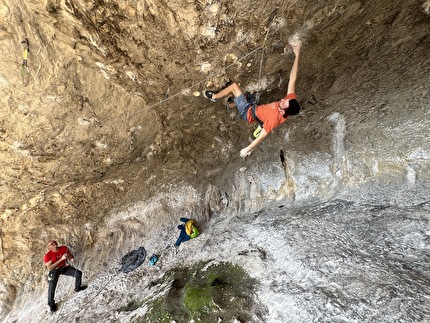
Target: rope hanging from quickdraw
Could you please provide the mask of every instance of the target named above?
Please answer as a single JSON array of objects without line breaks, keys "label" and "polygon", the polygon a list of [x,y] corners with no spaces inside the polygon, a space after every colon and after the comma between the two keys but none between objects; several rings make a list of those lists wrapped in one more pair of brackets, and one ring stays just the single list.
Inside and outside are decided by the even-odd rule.
[{"label": "rope hanging from quickdraw", "polygon": [[[271,28],[276,18],[276,14],[272,19],[267,28],[265,37],[263,43],[261,52],[261,56],[259,68],[258,78],[257,83],[260,88],[260,82],[262,73],[263,63],[264,52],[266,44],[270,31]],[[257,101],[259,101],[260,97],[260,91],[257,91],[256,96]]]},{"label": "rope hanging from quickdraw", "polygon": [[30,74],[30,72],[28,66],[28,57],[29,47],[29,43],[27,39],[24,39],[21,43],[23,47],[23,61],[21,67],[21,74],[23,75]]}]

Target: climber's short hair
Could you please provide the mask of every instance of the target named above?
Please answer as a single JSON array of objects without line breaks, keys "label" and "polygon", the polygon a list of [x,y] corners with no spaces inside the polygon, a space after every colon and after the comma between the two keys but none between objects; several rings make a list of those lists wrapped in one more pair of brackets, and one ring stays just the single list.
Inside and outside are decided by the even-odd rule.
[{"label": "climber's short hair", "polygon": [[300,111],[300,106],[296,99],[292,99],[290,100],[289,101],[289,105],[287,109],[286,110],[286,115],[295,115],[299,113]]}]

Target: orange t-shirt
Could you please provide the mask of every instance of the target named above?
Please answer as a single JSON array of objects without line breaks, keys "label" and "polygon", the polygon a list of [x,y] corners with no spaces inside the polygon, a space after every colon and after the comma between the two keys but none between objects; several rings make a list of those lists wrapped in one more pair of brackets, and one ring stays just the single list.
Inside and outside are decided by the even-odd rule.
[{"label": "orange t-shirt", "polygon": [[[287,118],[284,118],[279,111],[279,101],[257,106],[255,111],[256,115],[263,123],[263,127],[268,134],[274,129],[281,124],[286,121]],[[256,121],[252,115],[251,107],[247,114],[247,119],[250,124]],[[295,93],[289,93],[284,99],[296,99],[297,97]]]}]

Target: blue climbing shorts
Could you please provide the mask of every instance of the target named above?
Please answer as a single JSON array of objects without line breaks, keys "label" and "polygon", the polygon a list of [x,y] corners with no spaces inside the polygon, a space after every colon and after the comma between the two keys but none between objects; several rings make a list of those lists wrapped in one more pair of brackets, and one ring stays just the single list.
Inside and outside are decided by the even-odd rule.
[{"label": "blue climbing shorts", "polygon": [[236,106],[241,117],[246,121],[247,121],[247,113],[249,109],[251,106],[252,105],[248,102],[243,94],[241,94],[233,99]]}]

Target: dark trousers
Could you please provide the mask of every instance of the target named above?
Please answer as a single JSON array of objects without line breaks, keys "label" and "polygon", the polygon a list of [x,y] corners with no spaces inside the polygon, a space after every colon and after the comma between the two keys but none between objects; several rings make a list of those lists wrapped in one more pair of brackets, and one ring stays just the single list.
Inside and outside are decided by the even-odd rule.
[{"label": "dark trousers", "polygon": [[181,230],[178,238],[175,243],[176,246],[179,247],[181,243],[186,241],[190,240],[190,236],[188,236],[186,232],[185,227],[184,225],[179,225],[178,228],[179,229]]},{"label": "dark trousers", "polygon": [[[186,232],[185,227],[184,225],[180,225],[177,227],[180,231],[181,229],[180,234],[176,242],[175,243],[176,246],[179,247],[181,243],[186,241],[190,240],[190,236],[188,236]],[[185,223],[190,220],[187,218],[181,217],[180,220],[181,221]]]},{"label": "dark trousers", "polygon": [[71,266],[67,266],[60,268],[56,268],[52,270],[51,271],[53,275],[53,279],[49,281],[48,282],[49,287],[48,288],[48,305],[54,305],[55,303],[54,296],[55,298],[55,291],[58,281],[58,279],[60,275],[64,275],[68,276],[75,277],[75,290],[79,289],[81,287],[82,281],[82,272],[79,270]]}]

